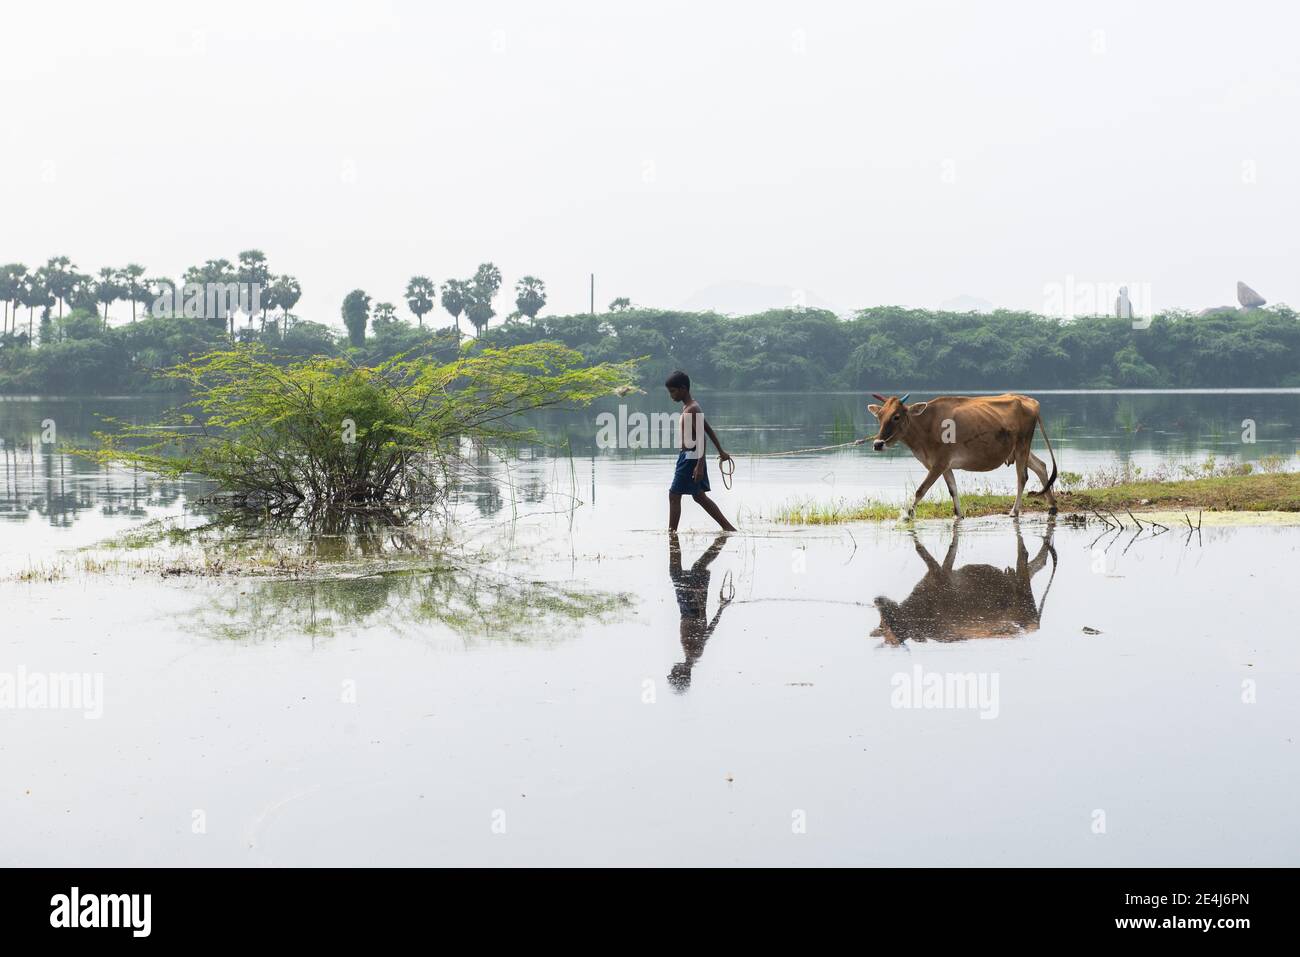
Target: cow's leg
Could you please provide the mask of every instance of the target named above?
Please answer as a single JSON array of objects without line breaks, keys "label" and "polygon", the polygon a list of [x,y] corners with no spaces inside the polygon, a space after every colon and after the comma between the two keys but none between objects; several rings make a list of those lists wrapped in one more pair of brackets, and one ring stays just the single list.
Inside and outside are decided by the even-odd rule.
[{"label": "cow's leg", "polygon": [[932,466],[926,477],[916,491],[913,502],[908,511],[908,518],[913,518],[915,515],[916,505],[923,499],[925,495],[943,473],[944,469],[939,466]]},{"label": "cow's leg", "polygon": [[955,515],[960,519],[963,515],[953,470],[950,468],[942,473],[953,502]]},{"label": "cow's leg", "polygon": [[1027,567],[1028,573],[1031,578],[1039,572],[1046,564],[1048,556],[1051,551],[1052,546],[1049,538],[1044,537],[1039,549],[1034,558],[1029,560]]},{"label": "cow's leg", "polygon": [[1053,490],[1047,488],[1049,474],[1044,462],[1031,452],[1028,461],[1029,466],[1039,478],[1048,497],[1050,508],[1050,514],[1055,514],[1057,510],[1057,504],[1055,495]]},{"label": "cow's leg", "polygon": [[959,526],[954,522],[952,533],[952,537],[944,559],[943,570],[948,573],[952,572],[954,568],[958,550],[959,533],[958,530]]},{"label": "cow's leg", "polygon": [[1024,455],[1017,457],[1015,463],[1017,488],[1014,503],[1010,512],[1010,517],[1019,517],[1025,484],[1027,479],[1027,461]]},{"label": "cow's leg", "polygon": [[926,565],[929,572],[934,573],[941,571],[941,567],[931,555],[916,535],[915,529],[913,527],[912,534],[915,549],[918,555]]}]

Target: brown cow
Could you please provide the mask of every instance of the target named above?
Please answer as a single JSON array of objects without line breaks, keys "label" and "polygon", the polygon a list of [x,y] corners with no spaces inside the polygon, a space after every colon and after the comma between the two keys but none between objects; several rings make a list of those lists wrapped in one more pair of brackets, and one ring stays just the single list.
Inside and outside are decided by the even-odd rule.
[{"label": "brown cow", "polygon": [[1038,630],[1051,581],[1050,577],[1040,602],[1033,597],[1032,580],[1051,557],[1055,574],[1056,553],[1052,543],[1055,520],[1049,518],[1047,532],[1035,558],[1030,559],[1017,525],[1017,556],[1014,570],[980,563],[954,568],[958,547],[958,526],[954,523],[952,540],[941,566],[913,534],[915,550],[927,567],[927,572],[901,604],[883,596],[874,599],[881,623],[871,634],[885,639],[887,644],[898,645],[908,640],[950,642],[978,638],[1012,638]]},{"label": "brown cow", "polygon": [[[878,452],[901,440],[929,471],[917,490],[907,516],[914,517],[916,505],[942,475],[951,494],[956,517],[963,516],[953,470],[989,471],[1010,463],[1016,466],[1017,493],[1010,515],[1018,517],[1028,471],[1031,467],[1045,486],[1038,494],[1047,493],[1052,515],[1058,510],[1052,487],[1057,477],[1056,459],[1039,414],[1039,402],[1029,397],[1012,394],[986,397],[942,397],[906,405],[910,392],[901,398],[872,395],[882,403],[867,406],[881,424],[872,446]],[[1052,471],[1049,479],[1045,465],[1030,449],[1036,425],[1041,430],[1052,459]]]}]

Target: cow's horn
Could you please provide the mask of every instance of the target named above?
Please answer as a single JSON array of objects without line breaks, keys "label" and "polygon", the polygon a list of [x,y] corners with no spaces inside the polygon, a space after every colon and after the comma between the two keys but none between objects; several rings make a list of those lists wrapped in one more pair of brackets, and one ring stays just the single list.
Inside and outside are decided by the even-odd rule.
[{"label": "cow's horn", "polygon": [[873,397],[881,402],[888,401],[881,395],[876,393],[872,393]]},{"label": "cow's horn", "polygon": [[910,396],[910,392],[903,395],[899,400],[900,404],[905,404]]}]

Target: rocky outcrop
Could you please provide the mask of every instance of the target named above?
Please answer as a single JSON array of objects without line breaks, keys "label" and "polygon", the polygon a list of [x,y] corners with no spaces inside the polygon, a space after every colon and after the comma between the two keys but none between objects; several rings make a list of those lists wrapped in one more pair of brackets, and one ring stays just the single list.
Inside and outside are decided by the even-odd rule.
[{"label": "rocky outcrop", "polygon": [[1238,301],[1243,308],[1252,308],[1261,307],[1265,305],[1267,301],[1254,290],[1241,281],[1237,281],[1237,297]]}]

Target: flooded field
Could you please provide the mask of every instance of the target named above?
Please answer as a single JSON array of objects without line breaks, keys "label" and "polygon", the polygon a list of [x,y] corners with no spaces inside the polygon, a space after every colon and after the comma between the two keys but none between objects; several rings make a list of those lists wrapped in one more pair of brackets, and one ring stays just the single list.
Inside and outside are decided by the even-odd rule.
[{"label": "flooded field", "polygon": [[[40,446],[41,421],[51,417],[73,442],[89,441],[88,402],[0,400],[4,466],[0,497],[0,673],[30,685],[0,712],[0,864],[238,865],[423,864],[1295,865],[1300,855],[1292,808],[1300,779],[1300,598],[1294,586],[1300,528],[1210,526],[1136,535],[1040,518],[794,528],[769,519],[792,498],[902,498],[922,475],[914,459],[859,450],[767,459],[742,456],[844,442],[868,430],[856,396],[705,397],[738,464],[735,488],[714,495],[742,532],[719,538],[689,502],[678,538],[663,532],[673,451],[608,452],[592,447],[594,413],[540,423],[568,442],[526,449],[461,493],[451,542],[441,524],[292,538],[241,530],[242,555],[275,556],[297,575],[163,574],[150,558],[180,546],[144,529],[197,528],[214,517],[193,503],[204,487],[98,467]],[[1043,395],[1044,415],[1064,470],[1195,467],[1205,460],[1296,453],[1300,396],[1294,393]],[[41,706],[30,688],[61,675],[87,676],[77,706]],[[158,405],[130,399],[109,414],[150,416]],[[964,481],[1008,488],[1011,470]],[[1256,421],[1258,442],[1242,444],[1242,420]],[[120,547],[78,552],[110,538]]]}]

